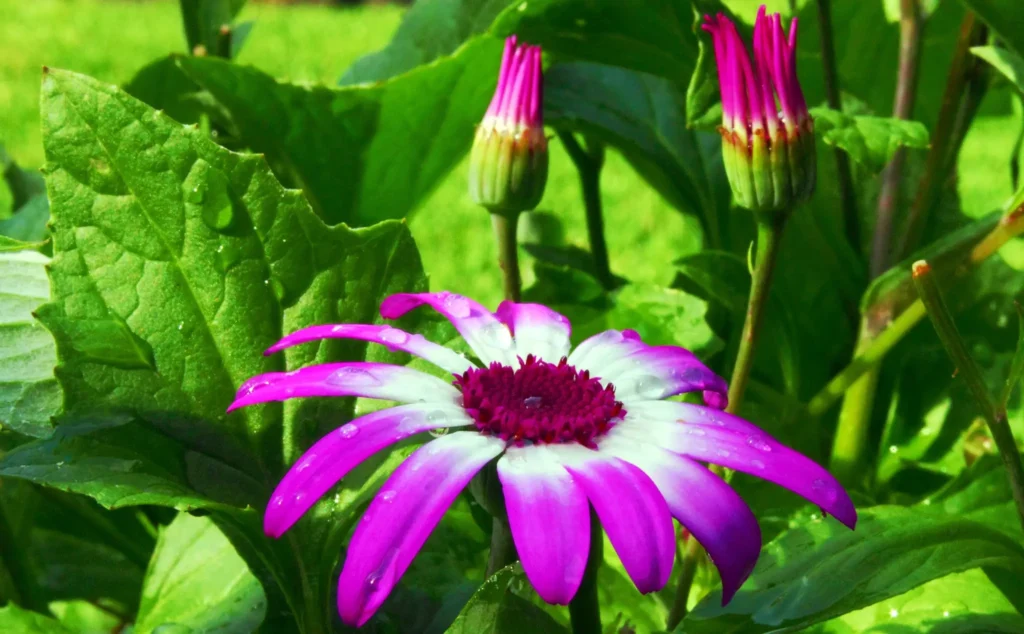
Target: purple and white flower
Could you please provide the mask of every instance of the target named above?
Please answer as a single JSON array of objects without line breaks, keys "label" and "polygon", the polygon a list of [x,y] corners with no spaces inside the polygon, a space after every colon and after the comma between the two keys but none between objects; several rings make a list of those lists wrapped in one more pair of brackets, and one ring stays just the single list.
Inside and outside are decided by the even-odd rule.
[{"label": "purple and white flower", "polygon": [[[393,320],[424,304],[449,318],[474,352],[480,364],[422,337],[385,325],[325,325],[306,328],[284,338],[267,352],[326,338],[349,338],[379,343],[424,359],[453,375],[450,382],[407,367],[367,362],[332,363],[254,377],[242,386],[231,408],[302,397],[355,396],[396,401],[402,404],[357,418],[321,439],[291,468],[272,496],[265,515],[266,534],[279,537],[352,469],[378,451],[414,434],[448,428],[458,430],[429,440],[398,467],[369,506],[350,543],[339,584],[338,607],[345,623],[364,624],[384,601],[454,499],[480,469],[495,459],[513,539],[526,575],[544,601],[565,605],[575,596],[587,564],[592,506],[635,586],[644,593],[661,589],[668,581],[675,554],[674,517],[706,548],[720,573],[727,602],[752,571],[762,545],[758,523],[747,505],[725,482],[702,463],[713,463],[770,480],[803,496],[852,528],[857,514],[844,488],[820,466],[778,442],[756,426],[725,411],[727,384],[685,348],[646,345],[634,330],[609,330],[591,337],[571,351],[569,320],[540,304],[503,302],[495,313],[465,297],[445,292],[391,295],[381,306],[382,317]],[[692,391],[702,391],[707,406],[662,399]]]}]

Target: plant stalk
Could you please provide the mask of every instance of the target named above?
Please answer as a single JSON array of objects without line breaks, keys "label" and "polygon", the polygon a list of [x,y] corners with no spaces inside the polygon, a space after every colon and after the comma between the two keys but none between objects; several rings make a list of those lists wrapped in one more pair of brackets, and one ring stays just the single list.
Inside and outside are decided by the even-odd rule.
[{"label": "plant stalk", "polygon": [[518,214],[515,214],[511,217],[492,212],[491,217],[498,250],[498,261],[502,274],[504,299],[519,303],[521,296],[521,280],[518,261],[518,249],[517,236]]},{"label": "plant stalk", "polygon": [[600,179],[605,153],[603,144],[588,140],[586,149],[581,145],[570,132],[558,130],[557,134],[578,171],[585,209],[589,242],[596,273],[599,281],[606,290],[611,290],[615,286],[614,278],[611,272],[603,222],[602,203],[600,193]]},{"label": "plant stalk", "polygon": [[603,539],[602,530],[595,512],[591,512],[591,544],[586,567],[579,589],[569,604],[571,626],[573,634],[601,634],[602,630],[598,592],[597,575],[603,559]]},{"label": "plant stalk", "polygon": [[[831,0],[817,0],[818,16],[825,90],[828,105],[832,110],[842,111],[841,95],[834,47],[831,11]],[[837,147],[833,151],[835,159],[838,187],[846,237],[857,253],[861,251],[860,224],[858,216],[857,203],[849,157],[844,151]]]},{"label": "plant stalk", "polygon": [[757,250],[750,294],[748,300],[748,306],[736,360],[730,380],[727,411],[731,413],[737,413],[749,379],[769,291],[784,227],[784,221],[773,223],[758,221],[758,229]]},{"label": "plant stalk", "polygon": [[997,405],[985,384],[981,369],[971,354],[965,341],[958,330],[929,265],[926,261],[921,260],[913,264],[913,279],[941,342],[952,360],[957,371],[957,376],[961,377],[983,414],[1004,463],[1021,524],[1024,528],[1024,466],[1021,462],[1021,457],[1008,423],[1005,410]]},{"label": "plant stalk", "polygon": [[916,194],[898,250],[899,258],[908,257],[921,239],[924,227],[940,196],[950,165],[951,151],[954,147],[955,133],[967,82],[974,63],[970,48],[978,40],[983,28],[972,11],[968,11],[964,17],[941,104],[935,131],[926,162],[925,169]]},{"label": "plant stalk", "polygon": [[[727,413],[738,413],[753,365],[754,354],[758,341],[773,274],[777,259],[787,213],[779,213],[782,220],[758,221],[757,249],[748,306],[738,351],[729,386]],[[682,556],[681,574],[667,624],[668,630],[673,630],[685,615],[697,563],[704,550],[692,535]],[[721,470],[711,467],[717,474]]]},{"label": "plant stalk", "polygon": [[[900,49],[897,84],[892,117],[904,120],[911,118],[916,99],[921,49],[921,37],[924,22],[917,0],[901,0],[900,39]],[[884,171],[880,190],[869,270],[872,279],[884,272],[891,263],[891,245],[895,211],[898,202],[906,157],[906,149],[900,146]]]},{"label": "plant stalk", "polygon": [[492,531],[489,557],[486,572],[486,578],[490,577],[499,570],[516,561],[517,554],[507,518],[492,517]]},{"label": "plant stalk", "polygon": [[[844,396],[849,400],[855,400],[854,384],[869,371],[875,368],[888,351],[928,314],[919,298],[909,305],[887,325],[879,325],[870,329],[875,333],[869,337],[862,336],[864,342],[853,360],[809,401],[807,408],[810,415],[817,416],[824,414],[835,401]],[[1014,238],[1024,233],[1024,203],[1017,203],[999,222],[997,226],[976,244],[958,270],[964,276]],[[1020,192],[1015,199],[1024,200],[1024,192]],[[841,424],[837,436],[844,431]],[[869,315],[875,311],[869,308]]]}]

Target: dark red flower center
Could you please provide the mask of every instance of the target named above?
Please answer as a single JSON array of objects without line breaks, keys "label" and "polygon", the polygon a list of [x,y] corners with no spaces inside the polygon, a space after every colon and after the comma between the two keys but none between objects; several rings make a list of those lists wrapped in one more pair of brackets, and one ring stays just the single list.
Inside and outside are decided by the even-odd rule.
[{"label": "dark red flower center", "polygon": [[462,391],[464,408],[475,421],[478,429],[483,433],[514,442],[553,443],[577,442],[594,448],[594,439],[608,431],[625,413],[621,402],[616,400],[613,385],[604,386],[587,371],[580,371],[563,360],[557,364],[542,361],[530,355],[518,370],[495,362],[483,369],[474,368],[455,378],[454,384]]}]

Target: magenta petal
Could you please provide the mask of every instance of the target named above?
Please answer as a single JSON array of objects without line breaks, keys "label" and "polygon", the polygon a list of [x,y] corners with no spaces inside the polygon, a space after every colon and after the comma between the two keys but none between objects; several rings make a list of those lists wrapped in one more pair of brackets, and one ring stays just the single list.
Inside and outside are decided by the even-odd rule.
[{"label": "magenta petal", "polygon": [[740,422],[751,425],[729,414],[706,408],[706,419],[698,424],[627,420],[615,427],[616,431],[689,457],[747,473],[782,486],[807,499],[851,528],[855,526],[857,517],[855,508],[846,491],[828,471],[805,456],[783,445],[765,433],[744,431]]},{"label": "magenta petal", "polygon": [[552,604],[567,605],[579,588],[586,566],[590,543],[590,518],[587,497],[563,466],[542,446],[509,448],[496,466],[502,484],[511,532],[526,575],[543,600]]},{"label": "magenta petal", "polygon": [[462,394],[450,384],[435,377],[410,368],[386,364],[362,362],[347,362],[311,366],[287,373],[270,373],[253,377],[240,388],[235,400],[228,408],[229,412],[240,407],[261,403],[303,397],[325,397],[354,396],[403,402],[413,402],[417,401],[459,403]]},{"label": "magenta petal", "polygon": [[628,405],[630,401],[641,401],[658,400],[675,395],[694,391],[711,392],[717,395],[705,399],[712,405],[719,405],[727,402],[728,386],[725,380],[706,367],[691,351],[675,346],[646,346],[604,368],[595,368],[592,373],[615,385],[617,397]]},{"label": "magenta petal", "polygon": [[638,468],[615,457],[575,445],[550,445],[549,450],[553,452],[583,489],[599,517],[602,525],[630,577],[641,592],[646,593],[661,589],[668,582],[674,559],[674,532],[671,516],[665,500],[649,477]]},{"label": "magenta petal", "polygon": [[723,587],[723,603],[728,602],[753,570],[759,556],[761,545],[761,533],[755,516],[739,495],[722,479],[698,463],[655,446],[619,436],[614,430],[599,445],[599,449],[633,464],[650,476],[664,497],[672,514],[707,551],[720,573]]},{"label": "magenta petal", "polygon": [[580,343],[572,352],[568,358],[568,363],[580,370],[588,370],[592,375],[601,376],[599,371],[635,352],[647,348],[634,331],[607,330],[592,336]]},{"label": "magenta petal", "polygon": [[517,303],[505,301],[497,308],[496,317],[507,325],[512,332],[516,353],[520,358],[525,359],[529,354],[555,364],[569,353],[571,327],[568,319],[559,313],[539,304]]},{"label": "magenta petal", "polygon": [[424,305],[430,306],[447,318],[455,327],[484,364],[496,361],[509,366],[514,366],[516,358],[511,332],[495,315],[478,303],[463,296],[446,292],[438,293],[402,293],[389,296],[381,305],[380,311],[382,316],[388,319],[397,319],[414,308]]},{"label": "magenta petal", "polygon": [[406,352],[424,359],[454,374],[460,374],[475,366],[469,360],[448,348],[431,342],[420,335],[411,334],[399,329],[384,325],[338,324],[328,324],[308,327],[287,335],[266,351],[268,355],[293,346],[312,341],[331,338],[364,340],[385,345],[390,349]]},{"label": "magenta petal", "polygon": [[432,441],[415,452],[392,474],[370,505],[359,524],[350,543],[338,587],[338,607],[342,619],[347,625],[362,626],[384,601],[454,499],[476,473],[489,461],[502,452],[505,443],[497,438],[484,436],[474,432],[455,432]]},{"label": "magenta petal", "polygon": [[280,537],[329,490],[351,470],[376,452],[407,437],[427,430],[468,425],[473,422],[458,405],[447,404],[411,404],[378,411],[356,419],[325,436],[311,447],[292,467],[278,485],[270,499],[264,519],[264,531],[272,537]]}]

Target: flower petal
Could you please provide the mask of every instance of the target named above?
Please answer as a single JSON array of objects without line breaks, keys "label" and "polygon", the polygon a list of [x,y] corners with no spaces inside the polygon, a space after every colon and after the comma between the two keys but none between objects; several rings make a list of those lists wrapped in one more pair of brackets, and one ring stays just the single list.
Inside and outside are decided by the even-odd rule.
[{"label": "flower petal", "polygon": [[705,401],[713,407],[724,408],[727,403],[728,386],[726,381],[709,369],[691,352],[683,348],[674,346],[646,346],[631,353],[606,367],[594,370],[593,374],[614,385],[617,397],[627,405],[632,401],[658,400],[678,394],[700,390],[704,392]]},{"label": "flower petal", "polygon": [[614,429],[599,442],[599,451],[608,453],[639,467],[653,480],[664,497],[672,514],[693,536],[706,549],[720,573],[723,587],[723,604],[728,602],[753,570],[761,550],[761,533],[755,516],[739,495],[721,478],[699,463],[657,447],[619,434]]},{"label": "flower petal", "polygon": [[253,404],[304,397],[354,396],[403,402],[414,402],[459,403],[462,394],[452,385],[432,376],[410,368],[388,364],[361,362],[346,362],[311,366],[287,373],[270,373],[256,376],[242,385],[228,411]]},{"label": "flower petal", "polygon": [[517,356],[524,359],[531,354],[545,361],[556,363],[569,354],[571,327],[568,318],[540,304],[517,303],[506,301],[500,304],[496,313],[497,318],[507,325],[512,332]]},{"label": "flower petal", "polygon": [[632,353],[647,347],[636,332],[631,330],[607,330],[592,336],[582,342],[573,350],[568,359],[568,363],[580,370],[587,370],[593,375],[600,376],[599,370],[606,367]]},{"label": "flower petal", "polygon": [[586,566],[590,543],[590,517],[587,496],[562,465],[542,446],[510,447],[497,463],[498,476],[501,481],[512,535],[526,575],[540,596],[548,603],[567,605],[579,588]]},{"label": "flower petal", "polygon": [[488,364],[494,361],[514,367],[516,356],[511,333],[506,325],[479,303],[457,294],[442,292],[438,293],[404,293],[392,295],[385,299],[380,308],[381,315],[388,319],[396,319],[413,309],[422,305],[429,305],[448,319],[455,327],[484,364]]},{"label": "flower petal", "polygon": [[268,355],[293,346],[312,341],[331,338],[364,340],[382,344],[393,350],[399,350],[422,358],[454,374],[461,374],[475,366],[471,361],[450,349],[427,340],[421,335],[408,333],[402,330],[385,325],[339,324],[337,325],[328,324],[308,327],[289,334],[265,352]]},{"label": "flower petal", "polygon": [[771,439],[769,435],[757,426],[735,415],[724,415],[719,409],[696,404],[673,401],[645,401],[631,403],[627,415],[627,420],[634,420],[641,424],[650,421],[661,422],[673,424],[711,424],[741,433],[761,436]]},{"label": "flower petal", "polygon": [[381,410],[356,419],[326,435],[311,447],[292,467],[278,485],[270,499],[264,519],[264,531],[272,537],[280,537],[329,490],[351,470],[376,452],[407,437],[427,430],[468,425],[473,422],[459,406],[450,404],[412,404]]},{"label": "flower petal", "polygon": [[740,423],[750,424],[727,413],[708,409],[710,415],[706,423],[689,423],[683,424],[652,421],[639,421],[631,416],[614,427],[615,431],[682,455],[747,473],[785,487],[817,505],[852,529],[856,522],[856,511],[846,491],[830,473],[810,459],[780,443],[765,433],[748,433]]},{"label": "flower petal", "polygon": [[562,444],[547,447],[573,476],[583,489],[598,515],[602,525],[630,577],[641,592],[646,593],[662,589],[669,579],[674,557],[674,532],[671,517],[665,500],[651,479],[638,468],[620,459],[576,445]]},{"label": "flower petal", "polygon": [[455,432],[439,438],[422,447],[401,464],[384,485],[365,513],[351,540],[338,587],[338,607],[343,621],[350,626],[362,626],[384,601],[454,499],[476,473],[489,461],[502,452],[505,442],[473,432]]}]

